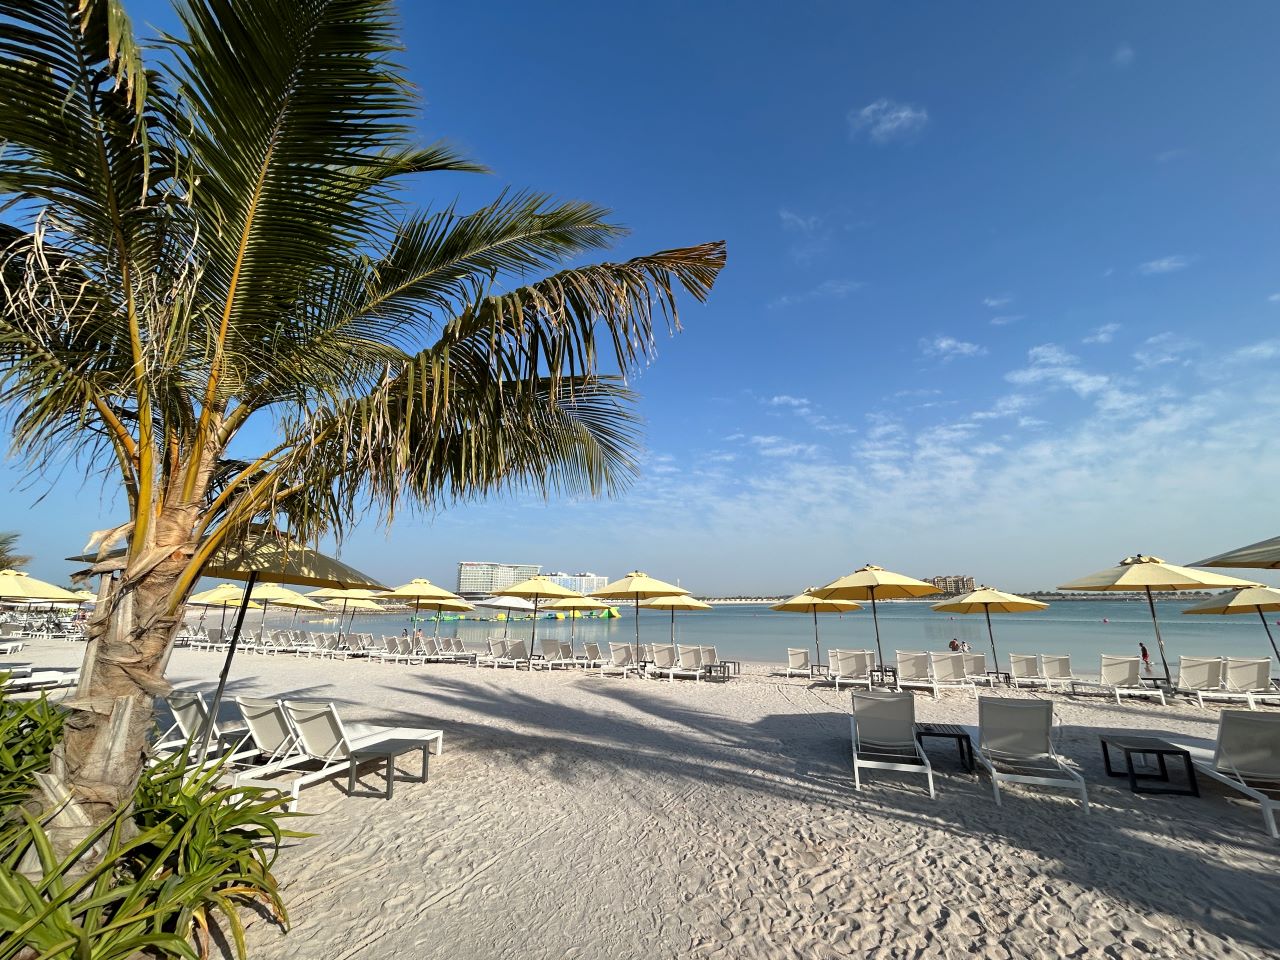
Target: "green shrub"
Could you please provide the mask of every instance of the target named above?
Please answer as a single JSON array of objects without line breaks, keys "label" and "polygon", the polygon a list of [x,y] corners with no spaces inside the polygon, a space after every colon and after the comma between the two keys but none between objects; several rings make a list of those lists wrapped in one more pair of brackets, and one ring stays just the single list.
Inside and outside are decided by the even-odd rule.
[{"label": "green shrub", "polygon": [[6,695],[0,682],[0,811],[10,811],[26,798],[34,786],[34,773],[47,769],[52,751],[61,737],[64,714],[43,696],[33,700],[18,700]]},{"label": "green shrub", "polygon": [[[208,953],[211,925],[219,913],[225,922],[239,960],[247,956],[238,907],[257,902],[278,922],[287,927],[287,914],[271,869],[283,839],[308,835],[282,829],[284,799],[272,791],[256,788],[231,788],[220,785],[221,762],[199,769],[180,752],[148,769],[142,777],[132,810],[120,812],[64,858],[58,859],[40,822],[27,814],[0,830],[0,960],[34,957],[40,960],[124,960],[141,952],[151,956],[195,959],[192,940],[199,942],[201,958]],[[19,865],[29,852],[38,860],[40,875],[33,879],[19,872]],[[100,857],[92,848],[101,841]]]}]

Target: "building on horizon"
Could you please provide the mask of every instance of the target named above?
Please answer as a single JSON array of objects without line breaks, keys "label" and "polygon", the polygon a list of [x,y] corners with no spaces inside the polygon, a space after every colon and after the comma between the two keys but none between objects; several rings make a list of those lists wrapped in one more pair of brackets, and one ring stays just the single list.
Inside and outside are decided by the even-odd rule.
[{"label": "building on horizon", "polygon": [[945,575],[925,579],[925,582],[929,583],[942,592],[948,594],[962,594],[972,592],[976,589],[975,577],[966,575]]},{"label": "building on horizon", "polygon": [[587,595],[606,586],[610,582],[608,577],[589,572],[584,572],[573,574],[562,572],[549,572],[547,576],[559,585],[582,594]]},{"label": "building on horizon", "polygon": [[456,593],[467,599],[477,599],[490,596],[497,591],[539,574],[541,570],[541,565],[531,564],[518,564],[480,561],[460,561],[458,565]]}]

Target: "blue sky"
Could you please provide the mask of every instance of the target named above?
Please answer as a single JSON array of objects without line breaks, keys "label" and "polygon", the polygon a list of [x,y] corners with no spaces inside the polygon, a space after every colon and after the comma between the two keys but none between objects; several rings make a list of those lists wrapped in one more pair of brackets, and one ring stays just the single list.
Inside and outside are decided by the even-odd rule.
[{"label": "blue sky", "polygon": [[[402,5],[407,65],[426,98],[423,138],[448,137],[495,170],[494,177],[428,177],[413,196],[419,204],[477,206],[508,184],[606,204],[633,230],[616,257],[716,239],[727,240],[730,260],[708,305],[685,304],[685,332],[660,342],[658,360],[639,380],[648,447],[643,479],[622,499],[591,503],[500,498],[427,517],[400,517],[389,532],[371,520],[343,546],[343,558],[391,582],[424,575],[451,586],[458,559],[500,559],[617,575],[636,567],[707,593],[797,590],[872,562],[921,576],[961,571],[1012,590],[1054,585],[1141,550],[1181,562],[1273,535],[1280,299],[1276,37],[1280,8],[1268,3],[894,4],[651,3],[643,12],[607,3]],[[0,528],[21,530],[36,573],[61,578],[63,557],[117,513],[98,482],[67,478],[25,490],[12,464],[0,473],[8,507]],[[161,4],[133,4],[135,20],[169,24]]]}]

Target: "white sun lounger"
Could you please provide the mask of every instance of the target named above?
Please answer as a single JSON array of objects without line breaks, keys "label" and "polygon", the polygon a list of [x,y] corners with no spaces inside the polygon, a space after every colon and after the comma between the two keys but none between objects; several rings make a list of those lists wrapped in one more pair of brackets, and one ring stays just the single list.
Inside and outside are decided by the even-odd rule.
[{"label": "white sun lounger", "polygon": [[913,652],[895,651],[898,670],[897,685],[900,690],[904,688],[917,688],[929,690],[935,700],[938,696],[938,689],[930,670],[930,654],[923,652]]},{"label": "white sun lounger", "polygon": [[830,650],[829,679],[833,682],[837,691],[842,683],[849,686],[865,686],[869,691],[872,687],[870,673],[874,658],[869,650]]},{"label": "white sun lounger", "polygon": [[1227,657],[1224,663],[1224,684],[1228,693],[1244,694],[1251,709],[1256,709],[1257,703],[1280,703],[1280,693],[1271,678],[1271,670],[1272,662],[1270,658],[1237,658]]},{"label": "white sun lounger", "polygon": [[[330,778],[344,771],[348,773],[348,795],[355,795],[357,766],[372,761],[385,762],[386,790],[378,795],[391,800],[395,778],[394,761],[396,757],[414,750],[422,751],[422,773],[416,782],[425,782],[429,774],[428,751],[441,754],[443,733],[439,730],[377,726],[369,724],[343,724],[334,704],[326,702],[283,701],[283,711],[297,736],[294,750],[317,765],[317,769],[300,773],[286,785],[295,807],[300,786]],[[280,788],[278,784],[260,781],[261,775],[284,769],[278,760],[274,769],[260,768],[257,776],[240,778],[240,783]]]},{"label": "white sun lounger", "polygon": [[610,643],[610,661],[600,664],[600,672],[602,676],[609,674],[616,674],[625,678],[628,674],[633,673],[640,675],[640,666],[634,662],[632,645],[623,643]]},{"label": "white sun lounger", "polygon": [[1280,809],[1280,714],[1225,709],[1221,711],[1216,742],[1175,735],[1164,738],[1176,746],[1187,751],[1198,771],[1259,802],[1266,830],[1272,838],[1280,838],[1275,812]]},{"label": "white sun lounger", "polygon": [[701,681],[703,676],[702,648],[699,646],[677,645],[678,672],[682,675],[687,676],[692,675],[696,681]]},{"label": "white sun lounger", "polygon": [[975,684],[982,683],[993,687],[997,678],[987,673],[985,654],[979,653],[962,653],[961,655],[964,659],[966,677]]},{"label": "white sun lounger", "polygon": [[[675,645],[669,644],[653,644],[652,649],[652,662],[646,667],[646,675],[660,677],[665,674],[668,680],[674,680],[677,675],[686,676],[692,676],[696,679],[700,674],[700,669],[692,670],[681,663]],[[700,650],[698,658],[700,663]]]},{"label": "white sun lounger", "polygon": [[1162,705],[1167,705],[1163,689],[1158,686],[1144,684],[1141,677],[1141,661],[1139,657],[1102,654],[1100,664],[1100,680],[1097,685],[1104,691],[1114,696],[1118,705],[1122,696],[1157,697]]},{"label": "white sun lounger", "polygon": [[970,739],[976,739],[976,759],[990,773],[996,805],[1001,805],[1001,783],[1012,783],[1056,787],[1079,793],[1086,814],[1089,808],[1086,783],[1083,778],[1059,759],[1052,742],[1053,702],[1045,699],[1019,699],[979,696],[979,726]]},{"label": "white sun lounger", "polygon": [[[786,671],[786,676],[802,676],[807,678],[812,676],[811,664],[807,648],[787,648],[788,661]],[[829,651],[829,658],[833,652]]]},{"label": "white sun lounger", "polygon": [[[164,699],[174,722],[158,738],[153,750],[162,755],[183,751],[199,751],[202,745],[201,740],[209,719],[209,708],[202,693],[195,691],[172,690]],[[246,752],[241,749],[250,735],[246,727],[227,727],[219,725],[215,719],[209,737],[211,758],[225,759],[229,763],[257,755],[257,751],[251,748]]]},{"label": "white sun lounger", "polygon": [[1019,654],[1010,654],[1010,678],[1014,688],[1028,687],[1047,686],[1047,682],[1040,670],[1037,657],[1033,655]]},{"label": "white sun lounger", "polygon": [[599,643],[589,641],[584,643],[586,654],[584,665],[589,668],[600,667],[604,665],[608,662],[602,653]]},{"label": "white sun lounger", "polygon": [[977,693],[975,683],[967,676],[963,653],[930,653],[930,667],[934,682],[935,698],[939,689],[955,689],[968,690],[976,699]]},{"label": "white sun lounger", "polygon": [[1069,655],[1054,655],[1042,654],[1041,659],[1041,673],[1048,689],[1060,688],[1071,690],[1078,681],[1073,672]]},{"label": "white sun lounger", "polygon": [[1235,701],[1247,702],[1248,698],[1243,692],[1229,692],[1222,687],[1224,662],[1220,657],[1180,656],[1177,685],[1173,692],[1195,698],[1200,707],[1205,707],[1205,700]]},{"label": "white sun lounger", "polygon": [[850,719],[853,771],[855,789],[861,791],[861,769],[881,769],[925,774],[930,798],[936,798],[931,765],[915,734],[914,723],[914,695],[908,692],[869,691],[852,693],[853,713]]}]

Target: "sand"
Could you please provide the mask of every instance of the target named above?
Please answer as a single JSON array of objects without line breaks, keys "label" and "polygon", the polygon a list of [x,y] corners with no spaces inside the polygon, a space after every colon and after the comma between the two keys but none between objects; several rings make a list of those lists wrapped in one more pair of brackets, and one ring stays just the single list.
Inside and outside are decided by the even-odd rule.
[{"label": "sand", "polygon": [[[426,784],[397,783],[393,801],[345,797],[345,777],[304,789],[302,827],[319,835],[286,849],[276,867],[293,922],[287,935],[263,918],[250,918],[248,937],[253,960],[415,958],[1231,957],[1280,956],[1277,902],[1280,843],[1266,836],[1258,808],[1201,777],[1202,798],[1137,796],[1104,773],[1096,735],[1106,728],[1214,734],[1217,709],[1053,695],[1063,729],[1059,749],[1089,780],[1091,813],[1063,793],[1014,786],[997,808],[987,778],[965,772],[949,741],[929,740],[939,799],[928,799],[921,778],[873,771],[861,794],[851,784],[848,731],[849,694],[776,675],[774,665],[750,664],[727,684],[626,680],[570,671],[528,673],[443,665],[405,666],[246,656],[233,669],[229,693],[333,699],[351,719],[443,728],[446,742]],[[175,684],[211,690],[219,656],[178,649],[168,672]],[[937,701],[917,695],[920,720],[975,723],[976,703],[968,694],[948,692]],[[50,642],[31,647],[20,658],[47,665],[75,663],[80,647]]]}]

